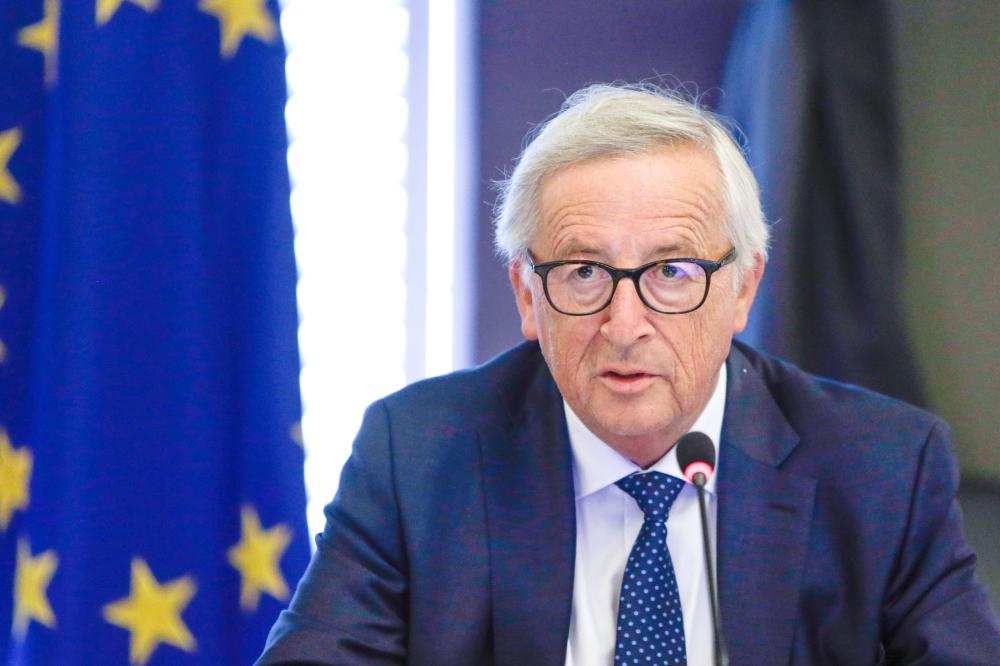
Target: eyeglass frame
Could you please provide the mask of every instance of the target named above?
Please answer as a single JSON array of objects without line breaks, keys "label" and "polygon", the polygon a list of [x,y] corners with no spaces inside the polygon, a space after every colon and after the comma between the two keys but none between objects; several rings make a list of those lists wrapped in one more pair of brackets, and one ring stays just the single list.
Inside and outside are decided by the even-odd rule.
[{"label": "eyeglass frame", "polygon": [[[663,315],[687,314],[700,308],[707,299],[710,288],[712,275],[725,266],[733,262],[738,254],[734,246],[717,261],[692,258],[676,258],[656,260],[631,269],[622,269],[594,260],[560,260],[535,264],[533,255],[528,251],[529,263],[534,273],[542,279],[544,293],[549,304],[555,311],[568,316],[589,316],[602,311],[610,305],[616,292],[618,284],[624,277],[632,280],[637,294],[644,305],[651,310]],[[696,263],[704,272],[706,279],[704,292],[699,302],[689,309],[676,312],[665,312],[654,307],[647,301],[640,286],[639,279],[644,272],[655,266],[678,262]],[[611,275],[613,281],[610,293],[603,305],[591,311],[583,313],[566,312],[555,305],[549,293],[548,284],[548,275],[553,269],[568,264],[588,265],[601,268]]]}]

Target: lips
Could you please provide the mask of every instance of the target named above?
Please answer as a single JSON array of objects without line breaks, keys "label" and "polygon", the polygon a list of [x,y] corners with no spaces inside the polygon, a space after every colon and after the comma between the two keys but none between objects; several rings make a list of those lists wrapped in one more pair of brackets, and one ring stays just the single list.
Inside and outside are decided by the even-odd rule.
[{"label": "lips", "polygon": [[599,374],[605,385],[615,392],[624,393],[630,393],[642,390],[657,376],[637,370],[620,368],[606,370]]},{"label": "lips", "polygon": [[640,372],[629,372],[607,371],[601,374],[602,376],[619,381],[630,381],[652,376],[646,373]]}]

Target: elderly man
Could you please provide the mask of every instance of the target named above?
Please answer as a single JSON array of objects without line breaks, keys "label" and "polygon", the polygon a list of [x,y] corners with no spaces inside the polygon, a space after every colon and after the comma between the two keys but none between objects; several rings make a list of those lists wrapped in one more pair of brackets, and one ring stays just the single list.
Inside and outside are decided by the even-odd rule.
[{"label": "elderly man", "polygon": [[738,147],[714,116],[668,93],[646,87],[592,86],[573,95],[527,146],[501,196],[496,223],[497,245],[506,257],[526,343],[473,370],[416,384],[369,407],[311,565],[270,637],[262,664],[709,664],[716,658],[709,587],[696,490],[680,473],[675,443],[689,431],[705,432],[717,448],[718,474],[707,482],[708,533],[717,557],[718,594],[728,653],[733,664],[862,664],[869,663],[1000,664],[1000,627],[973,572],[975,557],[964,542],[955,495],[958,477],[946,426],[932,415],[864,390],[816,378],[732,341],[744,327],[765,265],[768,235],[753,177]]}]

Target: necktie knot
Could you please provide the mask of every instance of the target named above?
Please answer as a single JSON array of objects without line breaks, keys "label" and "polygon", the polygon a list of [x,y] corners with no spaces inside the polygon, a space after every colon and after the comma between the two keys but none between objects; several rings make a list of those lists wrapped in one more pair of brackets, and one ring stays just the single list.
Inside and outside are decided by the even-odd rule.
[{"label": "necktie knot", "polygon": [[669,510],[684,485],[684,481],[660,472],[653,471],[634,473],[617,481],[616,485],[633,498],[643,512],[646,518],[660,522],[667,521]]}]

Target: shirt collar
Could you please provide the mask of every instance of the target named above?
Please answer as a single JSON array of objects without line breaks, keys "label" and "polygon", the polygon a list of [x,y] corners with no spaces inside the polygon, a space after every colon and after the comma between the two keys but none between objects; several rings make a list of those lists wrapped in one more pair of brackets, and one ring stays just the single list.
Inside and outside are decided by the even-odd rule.
[{"label": "shirt collar", "polygon": [[[563,399],[564,407],[572,453],[575,490],[577,500],[603,489],[629,474],[642,470],[639,466],[616,451],[591,432]],[[727,380],[725,363],[718,372],[715,388],[706,405],[689,431],[700,431],[709,436],[716,450],[716,471],[719,467],[719,444],[724,414]],[[676,447],[672,447],[665,455],[649,468],[684,480],[677,460]],[[717,474],[713,474],[705,486],[709,494],[714,494]]]}]

